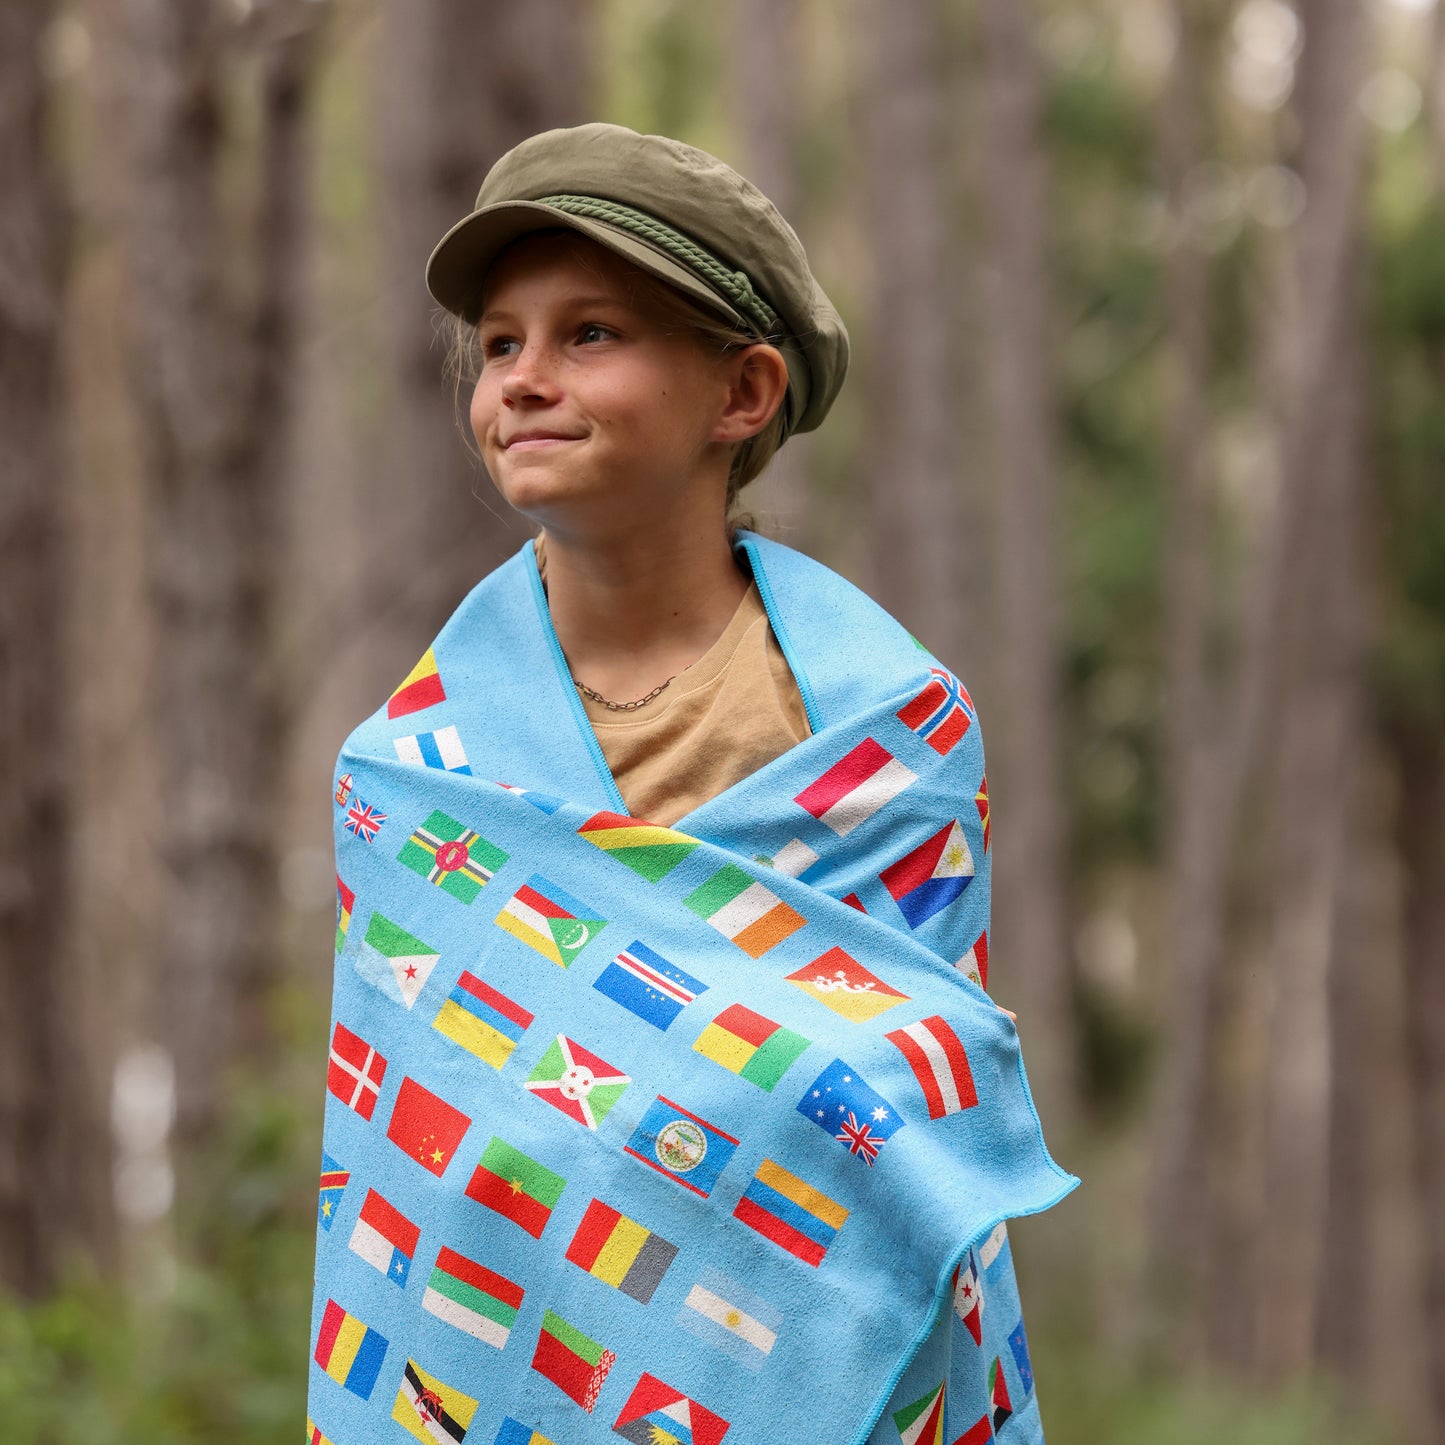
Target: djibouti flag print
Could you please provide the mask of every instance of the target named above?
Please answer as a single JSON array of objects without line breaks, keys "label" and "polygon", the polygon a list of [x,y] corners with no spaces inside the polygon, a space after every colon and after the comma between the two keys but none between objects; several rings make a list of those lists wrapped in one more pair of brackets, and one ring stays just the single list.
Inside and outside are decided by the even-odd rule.
[{"label": "djibouti flag print", "polygon": [[[844,581],[785,548],[745,535],[741,548],[808,711],[811,737],[667,828],[628,815],[562,662],[530,549],[476,586],[401,688],[347,739],[326,799],[336,825],[338,897],[320,1171],[307,1417],[312,1438],[344,1445],[407,1439],[487,1445],[762,1445],[804,1439],[836,1445],[923,1445],[1005,1422],[1003,1445],[1039,1445],[1041,1418],[1003,1220],[1046,1208],[1074,1185],[1045,1150],[1012,1027],[985,994],[991,863],[981,727],[960,683]],[[347,825],[360,797],[373,826]]]}]

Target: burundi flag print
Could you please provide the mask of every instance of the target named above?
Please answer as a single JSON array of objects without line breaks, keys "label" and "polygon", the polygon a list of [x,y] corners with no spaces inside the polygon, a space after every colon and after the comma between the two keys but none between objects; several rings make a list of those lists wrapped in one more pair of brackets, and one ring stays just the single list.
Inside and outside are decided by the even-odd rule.
[{"label": "burundi flag print", "polygon": [[323,1314],[314,1355],[317,1364],[337,1383],[365,1401],[370,1398],[388,1348],[388,1339],[345,1310],[334,1299],[328,1299]]},{"label": "burundi flag print", "polygon": [[482,838],[477,832],[440,810],[433,810],[422,825],[412,832],[398,856],[399,862],[463,903],[470,905],[495,872],[505,864],[509,855]]},{"label": "burundi flag print", "polygon": [[579,835],[650,882],[659,882],[700,845],[698,840],[669,828],[611,812],[596,813],[578,830]]},{"label": "burundi flag print", "polygon": [[678,1253],[678,1247],[595,1197],[590,1203],[566,1252],[566,1258],[583,1270],[643,1304],[649,1303],[658,1285]]},{"label": "burundi flag print", "polygon": [[388,700],[387,716],[394,719],[429,707],[446,700],[446,694],[439,674],[433,649],[429,648]]},{"label": "burundi flag print", "polygon": [[423,766],[462,775],[472,775],[456,725],[450,725],[439,730],[401,737],[394,740],[395,751],[400,761],[416,766]]},{"label": "burundi flag print", "polygon": [[708,1196],[739,1144],[737,1139],[666,1098],[659,1095],[645,1113],[625,1146],[624,1152],[694,1193],[704,1197]]},{"label": "burundi flag print", "polygon": [[839,947],[834,947],[809,964],[786,976],[788,981],[835,1013],[853,1022],[867,1022],[901,1003],[909,1001],[909,996],[894,989]]},{"label": "burundi flag print", "polygon": [[960,823],[953,820],[880,874],[880,879],[897,904],[910,928],[918,928],[958,898],[974,879],[975,864]]},{"label": "burundi flag print", "polygon": [[857,1072],[840,1059],[835,1059],[805,1092],[797,1107],[799,1112],[830,1134],[854,1156],[873,1167],[883,1146],[905,1124],[892,1105],[865,1082]]},{"label": "burundi flag print", "polygon": [[419,1227],[405,1216],[374,1189],[369,1188],[349,1243],[350,1249],[399,1287],[405,1288],[420,1233]]},{"label": "burundi flag print", "polygon": [[694,1050],[770,1093],[794,1062],[810,1045],[811,1041],[740,1004],[733,1004],[724,1009],[704,1030],[694,1045]]},{"label": "burundi flag print", "polygon": [[840,837],[845,837],[917,780],[917,776],[873,738],[866,738],[799,794],[793,801]]},{"label": "burundi flag print", "polygon": [[943,1445],[945,1410],[945,1384],[940,1384],[937,1388],[892,1415],[899,1433],[901,1445]]},{"label": "burundi flag print", "polygon": [[409,1009],[413,1006],[439,958],[439,954],[406,930],[375,911],[369,921],[365,937],[355,960],[355,968],[359,975],[391,999]]},{"label": "burundi flag print", "polygon": [[497,925],[544,957],[564,968],[569,967],[580,951],[606,924],[606,920],[593,916],[592,909],[540,875],[534,874],[510,899],[495,920]]},{"label": "burundi flag print", "polygon": [[649,1373],[644,1372],[618,1417],[614,1427],[615,1432],[636,1445],[718,1445],[730,1427],[728,1422]]},{"label": "burundi flag print", "polygon": [[424,1371],[412,1360],[408,1360],[392,1411],[392,1419],[406,1428],[415,1438],[430,1445],[455,1445],[464,1440],[479,1402]]},{"label": "burundi flag print", "polygon": [[431,1314],[478,1340],[499,1349],[505,1346],[524,1296],[522,1286],[447,1247],[441,1246],[422,1301],[422,1307]]},{"label": "burundi flag print", "polygon": [[783,1313],[731,1276],[709,1266],[703,1269],[698,1280],[691,1288],[677,1317],[677,1322],[682,1328],[755,1373],[766,1363],[776,1343],[784,1318]]},{"label": "burundi flag print", "polygon": [[707,991],[707,986],[639,941],[635,941],[604,969],[592,986],[644,1021],[664,1032],[686,1005],[692,1003],[699,994]]},{"label": "burundi flag print", "polygon": [[564,1035],[558,1035],[529,1076],[524,1088],[589,1129],[596,1129],[622,1096],[631,1079],[595,1054]]},{"label": "burundi flag print", "polygon": [[465,1191],[468,1197],[509,1219],[535,1238],[540,1238],[565,1187],[566,1179],[495,1135],[488,1143]]},{"label": "burundi flag print", "polygon": [[593,1411],[602,1387],[616,1360],[615,1353],[573,1326],[549,1309],[545,1313],[531,1367],[549,1380],[589,1413]]},{"label": "burundi flag print", "polygon": [[805,926],[806,920],[742,868],[728,863],[683,900],[686,907],[706,921],[751,957],[758,958]]}]

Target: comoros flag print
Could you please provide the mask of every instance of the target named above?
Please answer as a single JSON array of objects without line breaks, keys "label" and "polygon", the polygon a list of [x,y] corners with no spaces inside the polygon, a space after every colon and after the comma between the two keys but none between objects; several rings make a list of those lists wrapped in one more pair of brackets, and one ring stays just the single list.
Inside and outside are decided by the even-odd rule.
[{"label": "comoros flag print", "polygon": [[742,1445],[786,1439],[929,1444],[980,1427],[1022,1445],[1041,1439],[1031,1366],[1002,1220],[1049,1206],[1075,1183],[1046,1154],[1010,1023],[985,995],[991,826],[976,707],[962,686],[860,593],[788,549],[745,536],[739,557],[754,574],[809,711],[811,738],[669,828],[627,815],[566,674],[529,551],[481,582],[387,701],[346,742],[335,779],[337,907],[306,1437],[315,1443],[402,1439],[494,1445],[575,1445],[623,1439],[654,1445]]}]

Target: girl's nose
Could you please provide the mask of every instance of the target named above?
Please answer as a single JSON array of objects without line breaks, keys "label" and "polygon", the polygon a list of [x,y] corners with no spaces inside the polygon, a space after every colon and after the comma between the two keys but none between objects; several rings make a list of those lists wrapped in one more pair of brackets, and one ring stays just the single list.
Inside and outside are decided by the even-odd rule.
[{"label": "girl's nose", "polygon": [[513,360],[503,381],[502,392],[504,404],[513,406],[522,401],[547,401],[555,399],[557,390],[548,356],[540,345],[526,344]]}]

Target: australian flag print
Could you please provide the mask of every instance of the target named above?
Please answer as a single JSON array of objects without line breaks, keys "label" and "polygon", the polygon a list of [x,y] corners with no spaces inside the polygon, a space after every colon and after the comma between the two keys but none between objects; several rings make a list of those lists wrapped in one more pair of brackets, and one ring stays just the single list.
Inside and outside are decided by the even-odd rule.
[{"label": "australian flag print", "polygon": [[903,1126],[904,1121],[888,1101],[868,1085],[854,1069],[840,1059],[835,1059],[807,1090],[797,1106],[799,1112],[829,1133],[854,1156],[873,1167],[883,1145]]}]

